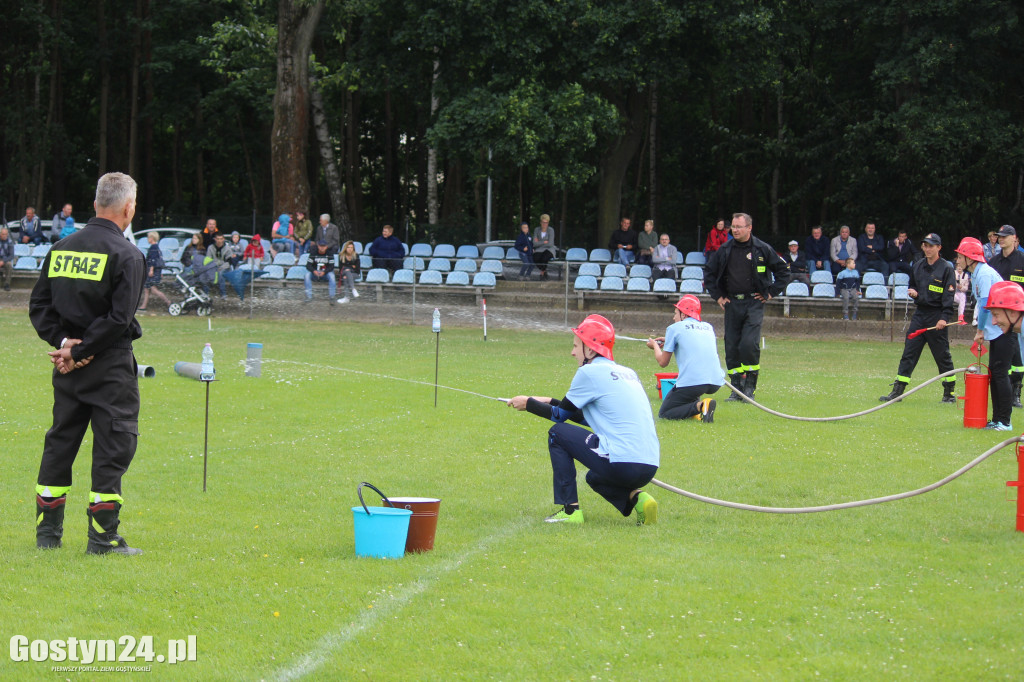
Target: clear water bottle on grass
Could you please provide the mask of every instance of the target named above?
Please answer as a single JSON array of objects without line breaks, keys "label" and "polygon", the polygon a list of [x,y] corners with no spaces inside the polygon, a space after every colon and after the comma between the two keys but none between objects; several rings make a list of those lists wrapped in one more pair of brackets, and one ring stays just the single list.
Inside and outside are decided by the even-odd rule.
[{"label": "clear water bottle on grass", "polygon": [[214,354],[210,343],[206,343],[202,353],[202,361],[200,375],[200,380],[205,381],[211,381],[215,379]]}]

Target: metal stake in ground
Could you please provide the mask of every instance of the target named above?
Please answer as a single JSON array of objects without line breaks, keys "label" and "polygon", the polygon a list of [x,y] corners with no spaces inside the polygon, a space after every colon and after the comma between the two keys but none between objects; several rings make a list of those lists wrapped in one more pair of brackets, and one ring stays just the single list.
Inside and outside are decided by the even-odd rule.
[{"label": "metal stake in ground", "polygon": [[487,315],[486,298],[482,298],[483,329],[483,334],[485,343],[487,339]]},{"label": "metal stake in ground", "polygon": [[435,409],[437,405],[438,381],[439,355],[439,338],[441,330],[441,323],[439,309],[435,308],[433,312],[432,323],[432,330],[435,334],[436,339],[435,360],[435,376],[434,389],[435,387],[434,403]]},{"label": "metal stake in ground", "polygon": [[201,368],[199,379],[205,384],[206,390],[206,395],[204,429],[204,453],[203,462],[204,466],[203,477],[203,492],[206,492],[207,482],[208,442],[208,437],[210,394],[210,383],[215,380],[215,370],[213,360],[213,353],[211,344],[207,343],[203,351]]}]

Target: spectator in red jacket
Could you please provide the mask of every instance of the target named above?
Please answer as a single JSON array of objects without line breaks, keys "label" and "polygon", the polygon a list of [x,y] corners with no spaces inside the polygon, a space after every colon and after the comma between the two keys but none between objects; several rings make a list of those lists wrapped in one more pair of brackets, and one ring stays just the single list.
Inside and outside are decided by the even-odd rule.
[{"label": "spectator in red jacket", "polygon": [[724,220],[719,220],[713,229],[709,233],[704,248],[704,254],[706,258],[710,257],[710,254],[716,251],[727,242],[731,235],[727,228]]}]

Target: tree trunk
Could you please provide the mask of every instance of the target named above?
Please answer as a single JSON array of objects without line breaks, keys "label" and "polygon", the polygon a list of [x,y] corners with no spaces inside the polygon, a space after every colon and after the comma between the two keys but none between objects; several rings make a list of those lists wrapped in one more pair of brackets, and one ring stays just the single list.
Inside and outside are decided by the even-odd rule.
[{"label": "tree trunk", "polygon": [[607,244],[613,231],[617,229],[620,217],[623,181],[630,164],[640,147],[642,140],[647,98],[641,93],[632,89],[627,95],[627,99],[619,108],[625,128],[624,132],[614,141],[600,163],[598,195],[598,222],[597,245],[602,248]]},{"label": "tree trunk", "polygon": [[[207,196],[205,182],[205,159],[202,145],[197,145],[196,152],[196,180],[197,214],[204,220],[208,217],[207,212]],[[195,113],[195,126],[196,134],[200,135],[204,128],[202,108],[202,94],[197,83],[196,88]]]},{"label": "tree trunk", "polygon": [[137,167],[138,110],[139,92],[139,73],[141,57],[141,51],[139,27],[141,23],[141,0],[136,1],[136,22],[133,39],[130,90],[129,139],[128,148],[128,174],[136,179]]},{"label": "tree trunk", "polygon": [[344,97],[345,105],[345,112],[343,128],[344,149],[343,171],[350,219],[354,217],[356,221],[361,221],[363,216],[362,205],[361,163],[359,143],[360,129],[360,97],[358,92],[346,92]]},{"label": "tree trunk", "polygon": [[[146,68],[144,72],[144,112],[140,121],[142,128],[142,185],[149,190],[141,193],[141,209],[143,213],[151,214],[155,212],[157,195],[154,190],[156,185],[154,170],[154,128],[153,121],[155,97],[152,68]],[[150,0],[142,0],[142,17],[144,29],[142,35],[142,55],[143,63],[150,67],[152,63],[152,48],[151,11]]]},{"label": "tree trunk", "polygon": [[311,192],[308,178],[306,152],[309,129],[308,73],[310,48],[316,27],[324,10],[324,0],[307,5],[295,0],[279,0],[276,89],[273,100],[274,118],[270,141],[273,184],[273,213],[307,210],[311,202]]},{"label": "tree trunk", "polygon": [[109,102],[111,83],[109,60],[106,56],[108,52],[108,46],[107,29],[105,12],[106,0],[97,0],[97,19],[100,60],[99,127],[99,139],[98,170],[100,175],[106,174],[108,166],[108,150]]},{"label": "tree trunk", "polygon": [[779,220],[779,190],[781,178],[781,165],[782,159],[781,155],[784,133],[783,87],[780,80],[776,93],[777,102],[776,107],[777,141],[775,165],[773,170],[770,194],[771,208],[771,231],[773,235],[777,235],[780,229]]},{"label": "tree trunk", "polygon": [[[437,151],[434,146],[428,147],[426,181],[428,222],[435,226],[438,222],[438,205],[437,160]],[[440,69],[439,60],[434,58],[431,82],[430,119],[432,123],[439,107],[439,99],[437,95],[437,84]],[[437,51],[435,47],[435,55]]]},{"label": "tree trunk", "polygon": [[324,173],[332,208],[332,213],[342,232],[351,234],[352,226],[345,200],[341,178],[334,155],[333,143],[330,138],[328,123],[321,90],[315,74],[311,71],[309,76],[310,98],[314,127],[319,145],[320,153],[324,168]]},{"label": "tree trunk", "polygon": [[246,131],[243,125],[241,115],[236,112],[236,121],[238,125],[240,137],[240,144],[242,148],[246,171],[251,193],[251,207],[254,211],[258,210],[258,194],[256,186],[253,166],[250,152],[246,143]]},{"label": "tree trunk", "polygon": [[657,226],[657,205],[656,140],[658,101],[658,94],[657,81],[653,81],[650,96],[650,127],[648,136],[649,142],[649,171],[648,190],[649,196],[648,207],[649,213],[648,218],[654,220]]},{"label": "tree trunk", "polygon": [[396,206],[396,163],[395,126],[392,97],[389,81],[385,81],[384,98],[384,156],[383,160],[384,172],[384,222],[391,223],[397,215]]}]

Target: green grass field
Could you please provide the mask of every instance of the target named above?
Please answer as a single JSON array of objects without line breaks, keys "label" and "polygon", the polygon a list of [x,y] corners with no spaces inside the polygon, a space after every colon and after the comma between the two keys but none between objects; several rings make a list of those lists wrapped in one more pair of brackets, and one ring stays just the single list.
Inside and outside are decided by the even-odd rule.
[{"label": "green grass field", "polygon": [[[478,397],[442,388],[436,409],[432,387],[344,371],[350,369],[431,383],[436,339],[427,327],[236,319],[166,318],[146,318],[136,357],[158,369],[156,378],[143,380],[139,450],[124,483],[123,535],[146,553],[136,558],[84,555],[90,441],[76,464],[62,550],[43,552],[34,549],[32,492],[51,409],[50,364],[23,311],[0,312],[0,414],[5,456],[0,546],[4,640],[102,639],[153,636],[154,654],[166,653],[168,640],[197,636],[196,662],[148,663],[158,679],[572,680],[1019,679],[1024,648],[1024,535],[1014,532],[1015,508],[1005,483],[1018,477],[1015,455],[1008,448],[953,483],[924,496],[885,505],[814,515],[765,515],[705,505],[651,487],[661,506],[658,525],[638,528],[580,483],[587,524],[572,528],[541,522],[553,510],[545,421]],[[868,498],[921,487],[955,470],[1008,435],[963,428],[959,407],[940,404],[937,383],[893,408],[853,421],[817,424],[778,420],[747,405],[720,402],[714,425],[658,422],[663,457],[658,479],[709,496],[757,504],[799,506]],[[843,414],[873,406],[892,380],[901,346],[769,338],[757,399],[781,411],[817,416]],[[485,344],[478,329],[446,328],[441,338],[440,383],[492,396],[564,395],[574,371],[570,334],[492,330]],[[435,551],[389,561],[354,557],[351,507],[363,479],[392,495],[442,497]],[[203,494],[203,386],[173,374],[175,360],[197,361],[206,341],[213,342],[220,380],[212,386],[208,491]],[[51,662],[0,660],[0,679],[92,679],[100,675],[52,672]],[[652,355],[641,343],[619,341],[615,358],[644,376],[654,411],[658,407]],[[263,377],[245,379],[241,364],[249,341],[264,343]],[[914,379],[921,382],[937,372],[926,352]],[[953,362],[968,365],[967,348],[958,347]]]}]

